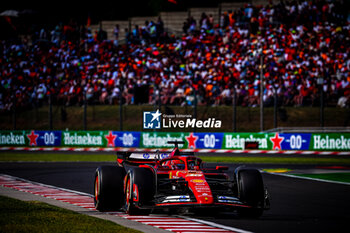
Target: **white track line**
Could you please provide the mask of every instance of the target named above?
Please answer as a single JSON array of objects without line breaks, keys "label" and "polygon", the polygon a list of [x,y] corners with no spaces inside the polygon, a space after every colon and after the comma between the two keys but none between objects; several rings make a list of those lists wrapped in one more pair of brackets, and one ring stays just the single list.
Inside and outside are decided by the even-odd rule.
[{"label": "white track line", "polygon": [[178,229],[172,228],[168,228],[166,229],[170,231],[181,232],[192,232],[190,231],[195,232],[193,231],[198,232],[204,232],[202,231],[207,232],[227,232],[226,230],[222,229],[212,228],[214,229],[207,229],[203,228],[199,229],[191,229],[184,227],[186,228]]},{"label": "white track line", "polygon": [[174,222],[176,221],[168,222],[160,222],[157,221],[153,222],[140,222],[148,225],[157,226],[172,225],[172,226],[177,225],[185,226],[188,225],[195,226],[195,225],[199,226],[203,225],[202,224],[195,222]]},{"label": "white track line", "polygon": [[69,192],[80,195],[86,196],[93,197],[93,195],[86,193],[77,191],[64,188],[54,186],[40,183],[23,179],[21,178],[8,175],[4,174],[0,174],[1,177],[7,177],[9,179],[20,180],[18,181],[26,182],[41,186],[52,189],[57,191],[57,190]]},{"label": "white track line", "polygon": [[[187,222],[187,223],[191,221],[189,221],[184,219],[180,219],[176,218],[170,219],[152,218],[154,219],[137,219],[138,220],[136,221],[143,222],[156,222],[160,223],[167,222]],[[133,219],[133,220],[137,220],[135,219]]]},{"label": "white track line", "polygon": [[232,231],[240,233],[251,233],[250,231],[246,231],[241,229],[236,228],[223,225],[215,223],[208,221],[192,218],[191,218],[184,216],[179,216],[177,217],[183,218],[194,221],[204,224],[212,226],[218,228],[224,229],[230,231]]},{"label": "white track line", "polygon": [[276,175],[288,177],[302,179],[310,180],[315,181],[330,183],[336,184],[349,185],[350,185],[350,183],[345,182],[333,181],[321,179],[315,178],[306,177],[293,175],[289,174],[278,173],[268,172],[264,172],[266,173]]},{"label": "white track line", "polygon": [[[186,231],[179,230],[174,232],[179,233],[199,233],[197,232],[204,233],[209,231],[194,231],[196,230]],[[220,231],[218,232],[225,233],[230,232],[232,231]]]}]

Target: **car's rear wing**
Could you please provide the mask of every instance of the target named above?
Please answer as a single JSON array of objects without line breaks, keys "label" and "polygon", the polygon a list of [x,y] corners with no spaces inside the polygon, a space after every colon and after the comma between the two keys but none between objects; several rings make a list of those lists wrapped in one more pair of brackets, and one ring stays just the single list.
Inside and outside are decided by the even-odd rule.
[{"label": "car's rear wing", "polygon": [[[170,153],[168,152],[157,152],[153,153],[149,152],[117,152],[117,156],[118,160],[121,160],[125,162],[146,163],[152,163],[158,161],[156,160],[161,160],[169,157]],[[194,152],[182,152],[178,151],[178,154],[175,155],[184,156],[194,156]]]},{"label": "car's rear wing", "polygon": [[169,156],[169,153],[158,153],[140,152],[117,152],[117,156],[119,160],[120,159],[124,161],[135,162],[143,162],[147,163],[148,162],[152,162],[166,158]]}]

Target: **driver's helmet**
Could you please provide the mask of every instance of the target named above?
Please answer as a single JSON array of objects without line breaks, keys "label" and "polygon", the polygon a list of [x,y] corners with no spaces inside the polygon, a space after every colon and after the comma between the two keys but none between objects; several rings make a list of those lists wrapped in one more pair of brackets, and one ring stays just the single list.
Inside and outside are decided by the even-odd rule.
[{"label": "driver's helmet", "polygon": [[188,161],[188,169],[191,170],[198,170],[199,169],[198,165],[196,161]]},{"label": "driver's helmet", "polygon": [[172,168],[170,169],[177,170],[181,170],[185,169],[185,165],[183,161],[179,160],[175,159],[177,160],[170,160],[169,163],[170,166],[168,166]]}]

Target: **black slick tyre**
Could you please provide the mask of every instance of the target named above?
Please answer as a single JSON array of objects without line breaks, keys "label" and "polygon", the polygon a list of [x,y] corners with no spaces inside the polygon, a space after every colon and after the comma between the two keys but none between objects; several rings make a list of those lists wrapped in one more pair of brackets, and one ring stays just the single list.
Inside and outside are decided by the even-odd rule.
[{"label": "black slick tyre", "polygon": [[153,172],[149,169],[136,167],[135,168],[131,168],[128,172],[126,180],[125,191],[125,206],[124,208],[127,214],[132,215],[146,215],[150,213],[151,209],[144,207],[150,206],[155,194],[155,180]]},{"label": "black slick tyre", "polygon": [[239,171],[237,183],[238,183],[238,191],[239,199],[245,204],[250,206],[250,208],[242,208],[238,209],[238,213],[240,217],[257,218],[261,216],[263,212],[264,194],[264,186],[262,176],[258,170],[254,169],[244,169]]},{"label": "black slick tyre", "polygon": [[97,168],[95,175],[94,190],[94,200],[95,208],[100,211],[111,211],[120,209],[122,207],[124,200],[123,183],[126,173],[124,168],[115,166],[102,166]]}]

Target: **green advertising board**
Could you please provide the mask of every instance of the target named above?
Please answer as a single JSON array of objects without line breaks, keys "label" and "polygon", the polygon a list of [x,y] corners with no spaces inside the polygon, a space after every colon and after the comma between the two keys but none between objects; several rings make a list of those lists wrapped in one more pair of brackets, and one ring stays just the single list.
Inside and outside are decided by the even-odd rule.
[{"label": "green advertising board", "polygon": [[31,135],[29,131],[0,131],[0,146],[28,146],[30,140],[29,140]]},{"label": "green advertising board", "polygon": [[311,137],[310,143],[309,150],[324,151],[349,151],[350,149],[350,134],[348,133],[313,133]]},{"label": "green advertising board", "polygon": [[108,134],[108,131],[62,131],[62,139],[61,144],[62,146],[71,147],[106,147],[107,145],[107,140],[105,136],[106,135]]},{"label": "green advertising board", "polygon": [[245,149],[245,142],[258,142],[259,144],[259,149],[264,150],[271,150],[273,146],[273,142],[269,139],[273,136],[273,134],[261,133],[224,133],[222,149],[234,149],[241,150]]},{"label": "green advertising board", "polygon": [[168,141],[182,141],[186,143],[184,144],[179,144],[180,149],[181,148],[186,148],[189,146],[185,137],[189,135],[189,133],[179,133],[175,132],[171,133],[161,132],[143,132],[141,135],[140,147],[143,148],[172,148],[175,146],[172,144],[168,144]]}]

